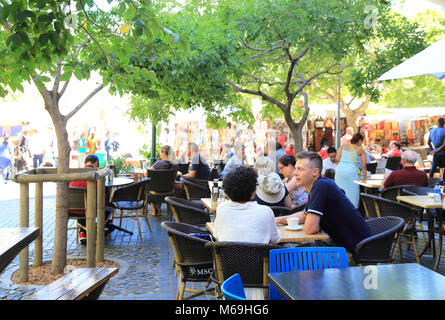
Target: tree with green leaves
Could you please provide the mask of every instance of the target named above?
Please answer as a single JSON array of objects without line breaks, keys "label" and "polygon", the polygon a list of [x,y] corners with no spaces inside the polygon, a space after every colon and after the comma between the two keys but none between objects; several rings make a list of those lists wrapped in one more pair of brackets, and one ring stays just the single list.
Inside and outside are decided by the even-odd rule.
[{"label": "tree with green leaves", "polygon": [[[406,79],[401,79],[390,81],[384,81],[382,84],[383,88],[381,92],[382,97],[380,101],[386,106],[392,108],[428,107],[444,106],[445,102],[445,83],[432,76],[419,76]],[[414,23],[418,24],[421,29],[425,31],[425,41],[428,46],[444,38],[445,34],[445,13],[440,13],[436,11],[428,10],[419,14],[412,19]],[[413,55],[406,55],[406,59],[411,57]]]},{"label": "tree with green leaves", "polygon": [[[309,111],[307,95],[309,86],[313,80],[341,73],[347,66],[340,63],[350,56],[362,51],[371,32],[364,24],[367,14],[364,7],[371,5],[379,8],[387,5],[379,1],[325,1],[307,0],[295,2],[286,0],[270,1],[251,0],[247,1],[237,1],[230,0],[222,2],[212,2],[204,4],[200,1],[187,1],[183,10],[190,8],[199,13],[198,19],[207,25],[207,34],[204,38],[209,40],[211,49],[214,43],[227,42],[230,47],[225,67],[220,73],[226,84],[232,88],[233,92],[261,98],[265,102],[267,110],[283,116],[294,138],[297,150],[302,150],[302,129],[306,121]],[[298,104],[302,96],[306,97],[303,110]]]},{"label": "tree with green leaves", "polygon": [[[33,0],[18,0],[14,1],[0,0],[0,23],[3,29],[0,33],[0,94],[5,95],[8,89],[14,91],[23,89],[22,83],[26,81],[34,84],[42,96],[45,108],[52,120],[57,138],[58,160],[57,173],[68,173],[70,148],[66,127],[68,122],[93,96],[106,87],[113,93],[122,94],[128,86],[137,81],[153,76],[148,70],[129,64],[129,56],[140,46],[149,45],[155,40],[168,41],[169,35],[161,28],[152,8],[151,2],[147,0],[108,1],[108,7],[100,7],[94,0],[61,0],[55,1]],[[52,272],[61,273],[66,264],[67,222],[67,183],[59,183],[57,188],[56,203],[56,226],[55,241],[52,265]],[[77,97],[68,100],[73,104],[72,110],[65,114],[61,112],[60,99],[64,94],[73,76],[80,80],[89,79],[92,72],[98,72],[103,80],[76,102]]]},{"label": "tree with green leaves", "polygon": [[[371,34],[366,43],[364,50],[352,55],[342,63],[350,66],[340,75],[341,83],[340,105],[341,110],[346,117],[347,125],[357,129],[356,120],[365,113],[371,102],[377,103],[381,97],[381,85],[375,80],[383,73],[402,62],[406,57],[414,55],[426,47],[425,32],[419,28],[419,24],[410,22],[407,18],[394,12],[389,8],[382,8],[376,14],[376,18],[370,30]],[[337,77],[314,80],[311,93],[322,99],[326,99],[337,104],[338,94],[337,90],[338,82]]]}]

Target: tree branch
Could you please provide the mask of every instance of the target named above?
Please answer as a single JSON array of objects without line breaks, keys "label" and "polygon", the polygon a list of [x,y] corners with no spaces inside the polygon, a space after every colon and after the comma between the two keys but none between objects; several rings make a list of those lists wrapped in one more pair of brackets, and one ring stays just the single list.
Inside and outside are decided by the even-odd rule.
[{"label": "tree branch", "polygon": [[[74,60],[76,60],[79,53],[80,53],[81,49],[85,47],[91,40],[89,39],[83,43],[77,48],[74,56]],[[59,94],[59,98],[63,95],[69,83],[71,78],[69,78],[66,82],[65,80],[64,87],[63,85],[62,89]]]},{"label": "tree branch", "polygon": [[281,109],[284,113],[286,106],[282,103],[277,100],[274,99],[259,90],[257,91],[247,89],[239,87],[235,83],[230,80],[226,78],[225,79],[225,80],[228,84],[232,86],[235,92],[238,92],[250,94],[259,96],[264,100],[269,102],[275,105]]},{"label": "tree branch", "polygon": [[78,24],[84,31],[85,29],[85,31],[98,46],[102,53],[105,58],[107,58],[107,55],[106,54],[99,43],[88,31],[82,24]]},{"label": "tree branch", "polygon": [[53,95],[53,99],[56,99],[58,94],[58,90],[60,82],[61,70],[62,69],[61,67],[62,63],[60,59],[58,59],[57,63],[55,79],[54,81],[52,93]]},{"label": "tree branch", "polygon": [[83,101],[70,112],[65,116],[66,120],[70,119],[73,116],[97,93],[103,88],[103,84],[102,84],[99,86],[88,95]]},{"label": "tree branch", "polygon": [[240,61],[240,64],[242,64],[248,61],[256,58],[267,54],[274,50],[279,49],[284,49],[284,47],[280,46],[276,46],[274,47],[269,49],[262,52],[262,53],[252,56],[249,57],[245,59]]},{"label": "tree branch", "polygon": [[316,78],[323,74],[327,73],[325,74],[335,75],[341,73],[346,67],[337,72],[333,72],[329,70],[333,68],[336,66],[340,66],[340,64],[339,63],[335,63],[326,69],[315,74],[308,79],[309,80],[304,80],[298,89],[293,93],[292,98],[292,99],[302,91],[306,85]]}]

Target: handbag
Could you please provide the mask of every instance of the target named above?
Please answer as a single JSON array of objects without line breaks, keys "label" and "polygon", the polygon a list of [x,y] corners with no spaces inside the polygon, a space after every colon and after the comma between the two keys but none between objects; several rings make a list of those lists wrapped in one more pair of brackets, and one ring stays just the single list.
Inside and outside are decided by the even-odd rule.
[{"label": "handbag", "polygon": [[359,166],[358,165],[357,161],[352,144],[349,144],[349,148],[351,153],[351,155],[355,164],[356,164],[357,174],[360,176],[362,173]]}]

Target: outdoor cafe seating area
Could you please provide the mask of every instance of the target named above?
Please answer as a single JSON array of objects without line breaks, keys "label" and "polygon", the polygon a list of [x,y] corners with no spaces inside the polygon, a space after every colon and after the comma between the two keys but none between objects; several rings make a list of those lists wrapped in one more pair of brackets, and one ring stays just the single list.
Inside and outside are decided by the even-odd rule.
[{"label": "outdoor cafe seating area", "polygon": [[[289,230],[282,225],[278,226],[281,236],[279,243],[272,244],[220,241],[213,236],[215,214],[218,204],[228,200],[223,197],[212,200],[210,191],[215,177],[224,167],[224,161],[213,163],[211,178],[207,181],[183,178],[172,174],[171,170],[145,170],[140,174],[115,177],[106,181],[104,207],[114,209],[106,228],[122,234],[134,234],[123,228],[122,221],[129,218],[138,223],[135,236],[142,237],[145,231],[152,232],[153,220],[148,218],[150,202],[160,203],[165,208],[166,218],[161,224],[162,229],[168,236],[173,255],[170,267],[180,279],[175,299],[197,299],[206,294],[214,299],[239,300],[246,299],[245,291],[254,288],[261,290],[260,298],[265,300],[338,299],[445,299],[445,277],[436,272],[440,263],[444,230],[442,220],[442,203],[438,204],[428,195],[433,191],[431,187],[402,186],[385,189],[382,193],[378,190],[384,178],[384,174],[375,173],[364,180],[353,181],[361,186],[361,201],[360,210],[372,232],[372,236],[360,242],[354,252],[347,252],[344,248],[335,246],[326,233],[306,234],[305,230]],[[38,238],[38,230],[28,227],[29,233],[17,237],[17,242],[7,235],[15,244],[1,252],[3,268],[27,245]],[[87,209],[87,190],[69,189],[70,207]],[[275,216],[288,215],[291,211],[285,207],[272,207]],[[102,288],[117,270],[99,270],[106,275],[102,282]],[[180,179],[184,183],[180,195],[174,193],[173,184]],[[378,275],[378,281],[374,279],[363,270],[370,270]],[[90,288],[82,289],[75,297],[83,297]],[[334,285],[337,289],[334,293],[322,289]],[[73,298],[72,293],[60,292],[60,296]],[[43,291],[33,296],[37,299],[46,297]],[[100,292],[90,295],[97,298]],[[376,269],[364,269],[369,265]],[[222,187],[220,179],[217,186]]]}]

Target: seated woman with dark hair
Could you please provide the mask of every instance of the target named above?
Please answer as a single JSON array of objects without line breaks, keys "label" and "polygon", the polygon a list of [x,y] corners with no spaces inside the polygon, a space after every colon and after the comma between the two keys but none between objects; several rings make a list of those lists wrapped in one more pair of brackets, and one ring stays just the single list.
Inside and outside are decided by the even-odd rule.
[{"label": "seated woman with dark hair", "polygon": [[277,228],[273,211],[268,206],[260,205],[256,201],[251,201],[255,195],[257,182],[257,174],[254,169],[247,167],[237,167],[230,171],[225,177],[223,181],[223,185],[224,191],[230,200],[220,203],[216,209],[215,230],[214,236],[220,241],[234,241],[264,243],[278,243],[281,237]]}]

